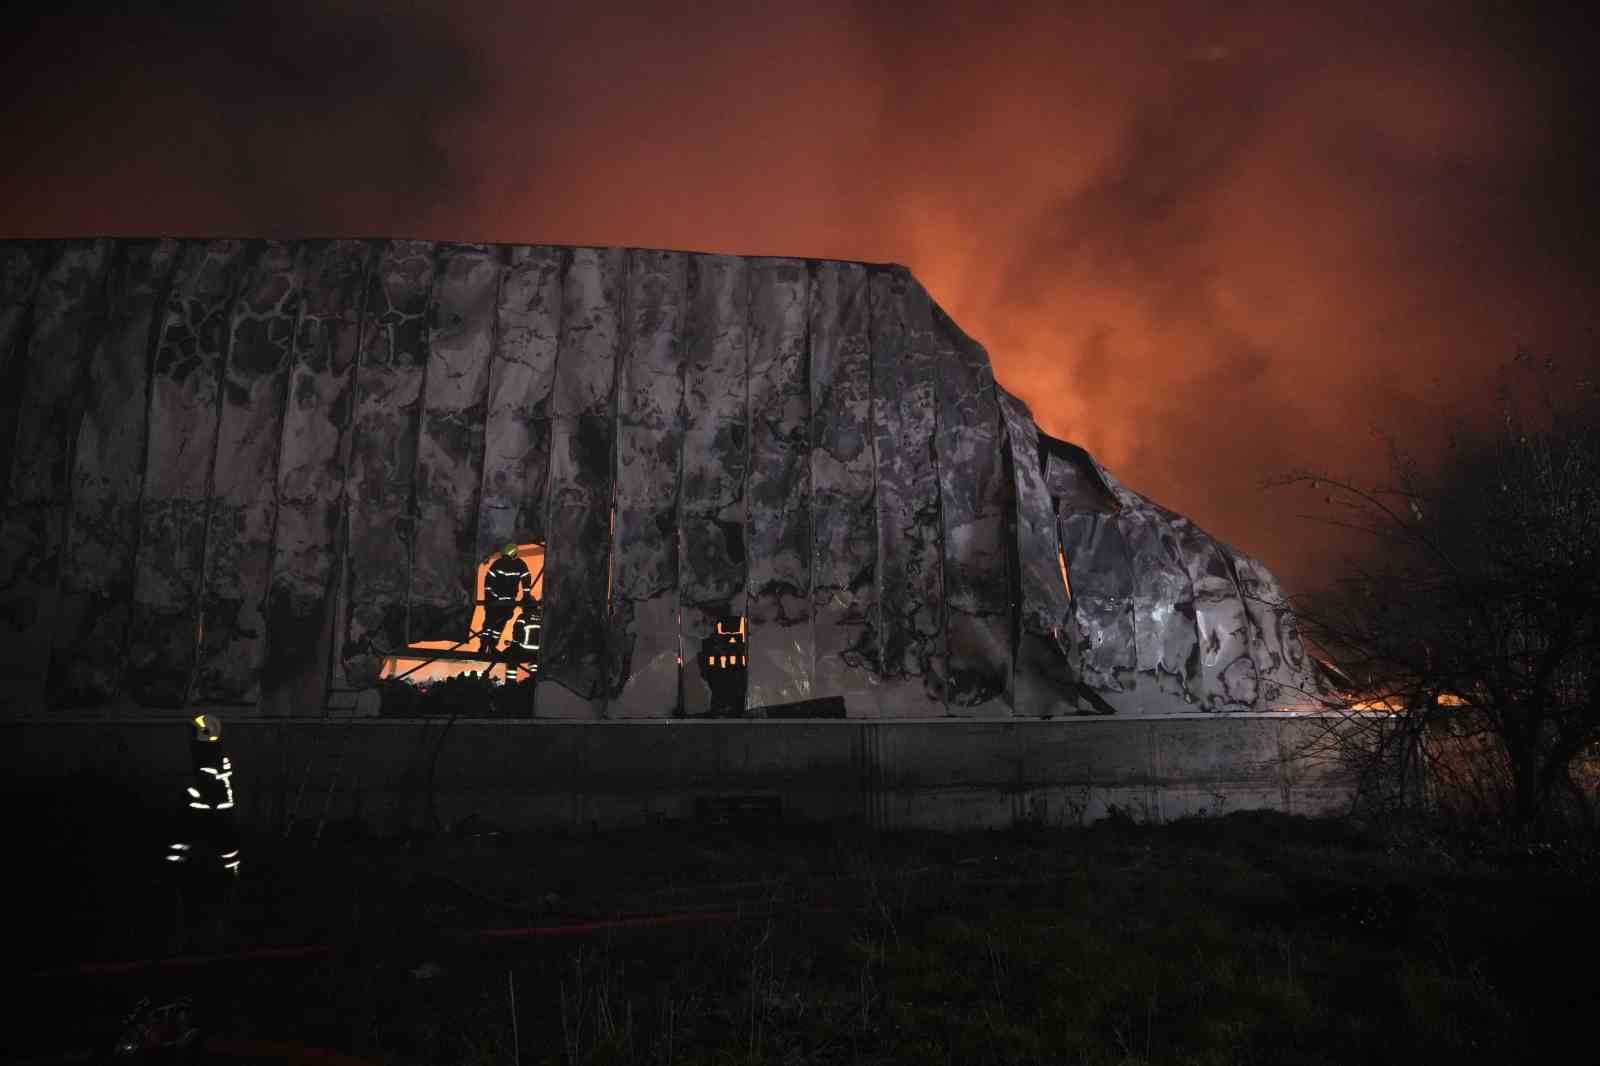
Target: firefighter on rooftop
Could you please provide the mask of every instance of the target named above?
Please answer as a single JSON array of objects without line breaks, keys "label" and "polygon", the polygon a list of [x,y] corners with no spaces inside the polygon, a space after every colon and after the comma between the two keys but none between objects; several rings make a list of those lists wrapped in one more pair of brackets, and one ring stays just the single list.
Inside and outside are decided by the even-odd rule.
[{"label": "firefighter on rooftop", "polygon": [[221,722],[214,714],[200,714],[191,719],[190,750],[193,774],[184,794],[184,806],[177,838],[169,846],[165,859],[174,866],[185,867],[199,875],[221,875],[226,878],[237,876],[240,866],[240,848],[234,813],[233,763],[221,744]]},{"label": "firefighter on rooftop", "polygon": [[493,654],[497,648],[501,635],[516,609],[519,593],[525,592],[530,599],[532,594],[533,578],[526,563],[520,558],[518,545],[513,542],[506,544],[486,575],[484,585],[484,600],[485,612],[483,629],[479,633],[479,653]]}]

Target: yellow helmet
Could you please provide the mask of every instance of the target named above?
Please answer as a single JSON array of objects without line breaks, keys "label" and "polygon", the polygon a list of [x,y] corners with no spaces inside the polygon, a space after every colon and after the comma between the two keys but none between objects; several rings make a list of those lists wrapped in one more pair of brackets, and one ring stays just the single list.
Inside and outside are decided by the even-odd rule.
[{"label": "yellow helmet", "polygon": [[517,556],[520,547],[514,542],[507,542],[504,546],[502,550],[503,555],[509,558]]},{"label": "yellow helmet", "polygon": [[199,714],[192,718],[191,723],[195,731],[195,740],[215,742],[220,740],[222,728],[220,720],[217,716],[210,714]]}]

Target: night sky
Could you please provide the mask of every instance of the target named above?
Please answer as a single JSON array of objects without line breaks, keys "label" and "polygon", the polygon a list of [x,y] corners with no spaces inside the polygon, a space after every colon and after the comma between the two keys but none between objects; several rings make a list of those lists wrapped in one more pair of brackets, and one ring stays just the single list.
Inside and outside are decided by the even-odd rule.
[{"label": "night sky", "polygon": [[101,5],[64,3],[31,25],[8,13],[3,48],[8,99],[0,125],[0,236],[400,236],[505,242],[619,245],[905,263],[992,357],[1001,382],[1028,402],[1045,430],[1085,445],[1125,482],[1267,562],[1297,591],[1318,583],[1330,535],[1292,516],[1304,501],[1259,484],[1294,467],[1332,468],[1367,480],[1381,473],[1381,429],[1428,455],[1455,417],[1489,414],[1497,371],[1520,347],[1572,364],[1595,360],[1597,236],[1588,199],[1600,171],[1584,15],[1465,14],[1479,3],[1363,4],[718,4],[328,3],[272,2],[126,6],[169,15],[107,18]]}]

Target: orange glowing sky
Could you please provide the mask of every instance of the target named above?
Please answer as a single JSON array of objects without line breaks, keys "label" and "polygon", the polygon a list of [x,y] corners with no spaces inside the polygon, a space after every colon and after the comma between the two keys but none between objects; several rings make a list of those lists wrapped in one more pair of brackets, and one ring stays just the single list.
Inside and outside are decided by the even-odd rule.
[{"label": "orange glowing sky", "polygon": [[1572,360],[1594,359],[1593,277],[1600,255],[1586,197],[1597,175],[1589,54],[1580,18],[1465,17],[1469,4],[836,4],[264,3],[164,19],[98,19],[94,5],[69,1],[0,44],[11,73],[0,141],[0,235],[391,236],[656,247],[904,262],[991,355],[1002,383],[1028,401],[1045,430],[1085,445],[1126,482],[1264,560],[1297,588],[1314,579],[1329,535],[1291,516],[1301,501],[1260,490],[1261,480],[1304,466],[1375,476],[1383,453],[1371,427],[1389,428],[1426,453],[1457,413],[1482,410],[1497,367],[1520,347]]}]

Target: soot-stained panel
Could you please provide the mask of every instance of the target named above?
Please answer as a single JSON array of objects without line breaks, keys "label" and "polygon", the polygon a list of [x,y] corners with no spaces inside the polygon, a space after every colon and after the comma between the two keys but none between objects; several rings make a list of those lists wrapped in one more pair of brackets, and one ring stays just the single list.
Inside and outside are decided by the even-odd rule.
[{"label": "soot-stained panel", "polygon": [[878,591],[880,606],[880,713],[885,716],[918,717],[943,714],[945,666],[942,543],[939,488],[935,458],[935,383],[931,313],[925,291],[900,266],[875,271],[870,282],[872,366],[877,461]]},{"label": "soot-stained panel", "polygon": [[1040,470],[1038,431],[1026,406],[1003,389],[997,389],[1015,482],[1014,558],[1017,563],[1018,628],[1011,703],[1016,714],[1049,716],[1076,710],[1077,647],[1069,631],[1070,606],[1060,572],[1060,543],[1052,501]]},{"label": "soot-stained panel", "polygon": [[32,701],[42,694],[56,623],[57,596],[71,490],[69,461],[84,405],[84,368],[104,326],[105,275],[111,259],[110,240],[69,242],[50,266],[36,289],[17,402],[14,450],[0,518],[0,676],[11,699]]},{"label": "soot-stained panel", "polygon": [[683,437],[684,359],[681,337],[687,290],[687,257],[680,253],[632,251],[622,359],[617,372],[617,445],[616,526],[613,555],[614,590],[610,623],[611,648],[607,717],[669,717],[678,703],[679,662],[677,485]]},{"label": "soot-stained panel", "polygon": [[348,544],[345,637],[341,655],[348,680],[359,687],[376,681],[385,658],[404,648],[407,642],[407,599],[416,519],[414,493],[417,443],[428,354],[428,306],[435,273],[435,247],[430,241],[388,241],[368,282],[355,391],[355,417],[347,493]]},{"label": "soot-stained panel", "polygon": [[1193,587],[1180,551],[1179,539],[1167,513],[1131,492],[1118,519],[1132,556],[1134,637],[1139,685],[1191,705],[1197,698],[1195,680],[1199,669],[1199,650]]},{"label": "soot-stained panel", "polygon": [[1072,586],[1073,633],[1079,649],[1079,676],[1084,683],[1102,692],[1121,692],[1133,688],[1136,659],[1134,643],[1134,579],[1132,553],[1118,515],[1096,512],[1065,512],[1058,517],[1059,533]]},{"label": "soot-stained panel", "polygon": [[620,306],[626,286],[627,252],[615,249],[579,248],[571,252],[563,282],[562,322],[553,388],[545,588],[546,612],[540,673],[542,683],[537,699],[536,714],[555,717],[592,717],[601,714],[605,677],[614,446],[614,388],[620,329]]},{"label": "soot-stained panel", "polygon": [[809,458],[812,420],[808,377],[807,324],[811,275],[804,261],[788,259],[753,259],[749,384],[750,467],[749,484],[748,704],[754,709],[811,700],[814,686],[814,654],[811,601],[811,483]]},{"label": "soot-stained panel", "polygon": [[1005,545],[1006,515],[1015,494],[1002,462],[1000,415],[993,376],[986,353],[934,305],[934,364],[938,374],[939,421],[936,436],[943,525],[946,620],[949,661],[946,702],[950,714],[978,716],[1010,713],[1004,699],[1012,668],[1008,555]]},{"label": "soot-stained panel", "polygon": [[32,319],[33,301],[39,280],[53,258],[60,255],[63,246],[43,242],[0,243],[0,499],[10,481],[12,455],[16,442],[16,427],[25,369],[27,349],[26,339]]},{"label": "soot-stained panel", "polygon": [[83,415],[73,452],[69,530],[60,581],[61,608],[56,624],[47,698],[53,706],[81,706],[106,702],[120,694],[133,589],[134,560],[138,545],[139,503],[142,494],[152,332],[165,306],[165,294],[181,248],[176,240],[125,242],[114,260],[107,290],[107,322],[89,357]]},{"label": "soot-stained panel", "polygon": [[201,612],[202,632],[193,698],[207,702],[254,705],[258,701],[277,504],[277,468],[281,446],[285,398],[300,308],[304,300],[304,245],[269,241],[247,271],[232,310],[228,349],[222,376],[217,451],[213,472]]},{"label": "soot-stained panel", "polygon": [[1311,684],[1303,645],[1287,597],[1272,574],[1256,559],[1232,550],[1230,555],[1251,634],[1251,650],[1260,682],[1259,700],[1263,708],[1311,703],[1322,693]]},{"label": "soot-stained panel", "polygon": [[165,312],[152,371],[146,460],[136,572],[134,613],[128,649],[129,689],[135,700],[148,706],[181,707],[189,692],[197,647],[201,580],[204,561],[211,476],[216,447],[220,382],[229,334],[232,302],[255,247],[238,240],[187,243]]},{"label": "soot-stained panel", "polygon": [[478,519],[477,558],[483,558],[505,542],[544,544],[550,449],[550,404],[561,320],[563,255],[561,249],[544,246],[513,246],[507,250],[507,263],[500,289],[494,351],[490,376],[482,486]]},{"label": "soot-stained panel", "polygon": [[353,240],[311,242],[306,249],[305,298],[294,340],[276,474],[277,504],[261,705],[264,713],[283,715],[312,713],[323,707],[328,672],[336,641],[333,626],[336,582],[345,545],[343,525],[347,467],[351,458],[355,371],[361,338],[363,300],[382,245]]},{"label": "soot-stained panel", "polygon": [[813,532],[813,601],[816,665],[814,697],[842,697],[850,716],[877,716],[877,638],[873,623],[877,610],[876,574],[877,514],[875,502],[876,466],[872,422],[871,361],[868,342],[868,293],[866,268],[856,263],[820,262],[815,265],[809,311],[813,448],[811,456]]},{"label": "soot-stained panel", "polygon": [[750,284],[748,262],[739,257],[697,255],[690,257],[690,288],[685,390],[685,424],[679,506],[682,551],[679,579],[682,645],[685,651],[683,712],[690,716],[702,716],[713,711],[712,692],[698,662],[702,642],[715,633],[719,619],[746,614],[747,569],[745,478],[749,456],[747,417],[747,381]]},{"label": "soot-stained panel", "polygon": [[409,595],[409,640],[462,640],[467,636],[476,597],[478,564],[486,559],[477,552],[479,492],[482,479],[486,409],[501,271],[498,251],[484,246],[458,245],[441,248],[434,280],[429,327],[429,350],[417,454],[416,499],[418,521]]},{"label": "soot-stained panel", "polygon": [[1248,623],[1231,566],[1221,546],[1191,522],[1182,520],[1174,523],[1194,590],[1199,650],[1198,695],[1202,709],[1210,711],[1236,711],[1253,709],[1259,692],[1256,667],[1251,654]]}]

